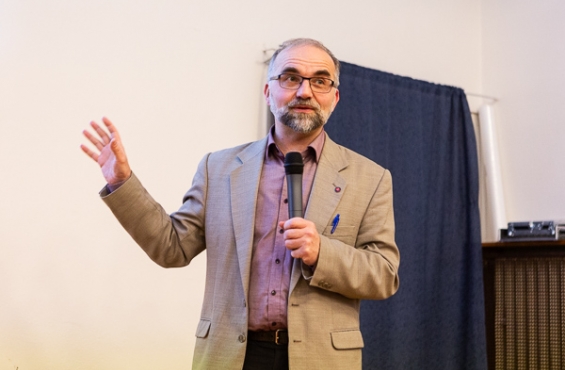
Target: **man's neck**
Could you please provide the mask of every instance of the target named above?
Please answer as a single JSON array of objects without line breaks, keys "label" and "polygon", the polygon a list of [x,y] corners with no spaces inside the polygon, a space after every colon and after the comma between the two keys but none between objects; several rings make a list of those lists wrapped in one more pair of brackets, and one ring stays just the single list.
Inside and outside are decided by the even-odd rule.
[{"label": "man's neck", "polygon": [[303,133],[297,132],[287,126],[280,124],[276,124],[273,137],[275,143],[281,152],[285,155],[290,152],[304,152],[307,148],[323,130],[323,126],[309,133]]}]

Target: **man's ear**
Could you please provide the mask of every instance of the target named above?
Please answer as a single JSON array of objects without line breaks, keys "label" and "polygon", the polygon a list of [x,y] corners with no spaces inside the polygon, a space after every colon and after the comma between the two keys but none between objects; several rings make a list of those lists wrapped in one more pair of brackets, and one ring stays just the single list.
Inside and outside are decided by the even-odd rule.
[{"label": "man's ear", "polygon": [[269,85],[267,82],[264,87],[264,95],[267,105],[271,105],[269,103],[270,92]]},{"label": "man's ear", "polygon": [[334,110],[340,98],[339,90],[336,87],[335,96],[335,100],[333,104],[332,111]]}]

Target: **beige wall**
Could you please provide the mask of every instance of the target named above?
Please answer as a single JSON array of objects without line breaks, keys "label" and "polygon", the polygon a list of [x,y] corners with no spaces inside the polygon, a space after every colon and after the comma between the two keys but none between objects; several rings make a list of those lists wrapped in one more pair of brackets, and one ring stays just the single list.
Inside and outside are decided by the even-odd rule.
[{"label": "beige wall", "polygon": [[[522,201],[526,192],[537,185],[532,178],[524,185],[513,184],[520,170],[511,158],[522,151],[536,152],[536,180],[563,184],[563,175],[553,174],[560,148],[558,141],[560,111],[541,114],[533,107],[551,108],[552,95],[537,86],[533,78],[519,91],[510,84],[524,79],[527,71],[544,69],[544,83],[563,98],[546,67],[558,74],[564,58],[548,61],[556,48],[543,48],[515,21],[499,22],[496,15],[513,4],[499,0],[481,9],[481,0],[331,1],[305,1],[268,2],[257,0],[225,1],[68,1],[8,0],[0,2],[0,186],[2,197],[0,209],[0,369],[185,369],[190,365],[203,289],[205,256],[199,256],[187,269],[165,270],[152,263],[122,229],[96,195],[104,182],[95,164],[80,152],[81,131],[91,119],[110,116],[121,130],[132,166],[152,194],[171,212],[176,209],[189,186],[198,161],[206,152],[256,139],[262,135],[264,105],[262,97],[264,51],[291,37],[319,38],[342,60],[420,79],[462,87],[469,92],[500,96],[500,126],[521,129],[511,137],[502,134],[501,151],[509,215],[521,218],[554,217],[561,214],[547,184],[543,208]],[[553,27],[563,27],[563,13],[551,12],[540,1],[534,10],[546,11]],[[547,130],[533,142],[530,131],[539,127]],[[499,45],[519,31],[514,43],[498,50]],[[521,44],[539,47],[531,55],[522,50]],[[531,9],[517,9],[515,15],[528,18]],[[507,53],[516,54],[509,69]],[[536,30],[547,43],[549,35]],[[470,101],[473,109],[481,102]]]},{"label": "beige wall", "polygon": [[565,220],[565,198],[562,193],[565,188],[565,172],[563,168],[565,153],[565,50],[562,39],[565,34],[565,3],[561,0],[526,1],[502,0],[483,1],[482,18],[483,41],[481,50],[483,70],[482,80],[484,93],[497,97],[499,101],[493,106],[499,141],[502,178],[508,221]]}]

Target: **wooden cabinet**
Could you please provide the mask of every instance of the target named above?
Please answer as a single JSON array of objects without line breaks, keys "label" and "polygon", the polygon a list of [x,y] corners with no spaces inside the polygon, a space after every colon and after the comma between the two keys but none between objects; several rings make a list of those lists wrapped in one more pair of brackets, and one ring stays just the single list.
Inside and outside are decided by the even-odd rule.
[{"label": "wooden cabinet", "polygon": [[513,370],[552,369],[560,370],[565,369],[565,241],[547,241],[531,242],[504,242],[483,244],[483,260],[488,363],[490,370],[509,369]]}]

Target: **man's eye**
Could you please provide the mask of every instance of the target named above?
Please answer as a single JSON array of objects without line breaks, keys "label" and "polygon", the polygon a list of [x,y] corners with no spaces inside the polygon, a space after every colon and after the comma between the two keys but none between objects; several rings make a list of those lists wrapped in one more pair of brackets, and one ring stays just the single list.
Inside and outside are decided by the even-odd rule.
[{"label": "man's eye", "polygon": [[300,77],[293,75],[287,75],[286,77],[285,75],[285,80],[289,82],[298,82],[300,81]]},{"label": "man's eye", "polygon": [[329,82],[325,79],[323,78],[319,78],[317,79],[313,79],[311,80],[313,84],[323,86],[327,84]]}]

